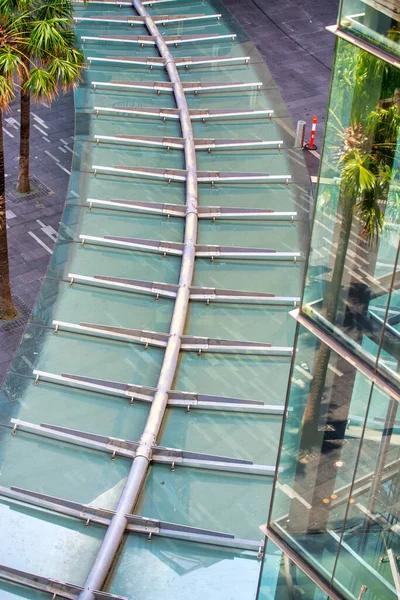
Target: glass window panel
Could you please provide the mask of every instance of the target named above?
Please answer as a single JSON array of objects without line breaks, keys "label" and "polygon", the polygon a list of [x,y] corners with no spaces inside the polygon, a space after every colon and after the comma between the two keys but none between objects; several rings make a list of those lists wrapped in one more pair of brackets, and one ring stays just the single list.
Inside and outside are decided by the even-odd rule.
[{"label": "glass window panel", "polygon": [[400,422],[398,418],[398,403],[391,399],[378,388],[374,387],[359,459],[354,476],[354,482],[349,500],[346,520],[343,524],[343,534],[334,579],[344,584],[348,590],[349,594],[358,595],[363,585],[368,586],[368,597],[372,600],[392,600],[397,596],[387,555],[388,549],[392,549],[396,557],[400,550],[398,530],[399,509],[398,504],[400,451],[398,441],[400,430]]},{"label": "glass window panel", "polygon": [[[162,194],[163,202],[169,203],[184,204],[185,198],[185,188],[182,184],[172,182],[166,187],[165,182],[137,179],[134,186],[135,192],[134,198],[132,192],[133,188],[131,179],[127,177],[117,177],[99,173],[95,176],[90,173],[82,173],[73,170],[70,180],[69,190],[67,198],[67,204],[81,204],[88,207],[87,198],[125,200],[137,200],[149,202],[158,202]],[[129,121],[112,121],[103,117],[99,117],[102,123],[92,130],[87,129],[92,122],[88,124],[77,121],[78,130],[77,135],[86,137],[96,134],[109,135],[113,134],[139,135],[134,122],[131,126]],[[163,135],[169,132],[163,131],[159,133]],[[146,136],[146,130],[141,134]]]},{"label": "glass window panel", "polygon": [[302,571],[279,549],[268,539],[264,559],[264,563],[257,600],[290,600],[299,599],[303,597],[309,600],[328,600],[327,596],[319,587],[315,585],[307,575]]},{"label": "glass window panel", "polygon": [[[309,265],[304,296],[304,310],[326,328],[335,332],[344,343],[370,363],[375,364],[383,324],[370,314],[370,305],[384,304],[384,295],[388,293],[397,253],[399,212],[398,207],[398,143],[400,128],[400,115],[397,91],[400,85],[399,70],[369,53],[343,40],[338,40],[320,180],[318,191]],[[373,355],[364,351],[364,341],[367,337],[375,343]]]},{"label": "glass window panel", "polygon": [[[94,205],[91,209],[73,206],[68,206],[64,212],[63,221],[63,226],[60,232],[60,240],[73,239],[80,243],[79,235],[95,236],[99,237],[108,236],[175,241],[181,242],[183,238],[184,222],[183,218],[169,219],[164,215],[160,216],[145,215],[139,213],[105,209]],[[107,199],[102,196],[100,200]]]},{"label": "glass window panel", "polygon": [[276,346],[292,347],[295,325],[295,320],[289,315],[288,306],[245,305],[235,304],[212,303],[208,306],[204,303],[193,302],[190,306],[189,315],[186,330],[189,334],[200,334],[204,336],[238,340],[257,341],[271,343]]},{"label": "glass window panel", "polygon": [[2,596],[3,600],[48,600],[48,594],[34,590],[21,586],[16,585],[6,581],[0,581],[0,589]]},{"label": "glass window panel", "polygon": [[[74,168],[78,167],[83,171],[91,171],[94,165],[101,167],[139,167],[180,169],[184,168],[184,158],[183,153],[171,152],[166,155],[158,149],[147,148],[144,150],[141,146],[132,145],[128,146],[120,144],[115,144],[108,146],[102,143],[99,144],[75,142]],[[119,180],[125,176],[117,173],[114,177],[115,183],[115,189],[114,194],[117,193]],[[151,127],[147,126],[147,135],[157,135],[157,131],[151,131]],[[120,115],[125,119],[129,120],[129,115]],[[175,135],[179,135],[179,130],[175,130]]]},{"label": "glass window panel", "polygon": [[[231,186],[222,186],[217,183],[213,186],[201,186],[199,190],[201,206],[215,206],[238,207],[246,206],[256,208],[265,208],[282,211],[297,212],[298,226],[304,227],[308,227],[308,223],[301,222],[309,215],[311,206],[311,196],[308,184],[284,186],[268,186],[255,184],[251,185],[238,183]],[[217,133],[216,137],[228,137],[230,129],[228,125],[224,124],[224,129]],[[275,139],[274,136],[266,136],[266,139]],[[244,205],[244,198],[247,199]],[[260,137],[265,137],[260,133]],[[220,122],[221,128],[223,122]]]},{"label": "glass window panel", "polygon": [[286,222],[276,223],[268,223],[260,221],[260,223],[237,221],[222,221],[216,224],[209,222],[201,222],[199,229],[199,234],[198,238],[200,244],[238,245],[238,240],[240,240],[240,245],[247,247],[258,247],[271,249],[283,252],[298,252],[301,247],[298,230],[288,219]]},{"label": "glass window panel", "polygon": [[170,256],[164,259],[161,255],[143,252],[139,253],[126,249],[108,248],[87,243],[84,248],[78,243],[67,242],[57,244],[49,266],[48,276],[58,279],[62,278],[67,279],[70,273],[92,277],[96,275],[136,279],[141,279],[147,281],[158,281],[168,283],[177,283],[180,265],[180,257]]},{"label": "glass window panel", "polygon": [[272,511],[271,526],[279,536],[317,570],[329,582],[338,549],[338,540],[330,533],[341,529],[345,516],[347,499],[349,495],[367,408],[371,383],[351,365],[319,341],[303,327],[299,327],[299,334],[288,406],[289,411],[285,425],[279,467],[280,468]]},{"label": "glass window panel", "polygon": [[0,391],[0,409],[1,421],[8,423],[11,418],[18,418],[25,421],[36,423],[47,423],[84,431],[94,432],[104,435],[137,441],[140,437],[143,431],[149,408],[148,403],[136,402],[132,407],[127,398],[109,395],[47,382],[42,379],[36,384],[34,379],[11,374],[6,379]]},{"label": "glass window panel", "polygon": [[286,296],[298,298],[300,294],[303,269],[301,263],[274,261],[265,261],[259,260],[255,261],[235,260],[217,260],[212,263],[208,260],[197,258],[194,279],[194,285],[201,286],[208,286],[225,289],[248,291],[257,291],[275,294],[279,296]]},{"label": "glass window panel", "polygon": [[343,4],[341,13],[340,26],[343,30],[350,33],[361,40],[390,53],[396,57],[400,57],[400,30],[399,26],[400,16],[399,4],[395,0],[343,0]]},{"label": "glass window panel", "polygon": [[381,339],[381,347],[379,355],[378,368],[383,374],[391,379],[398,387],[400,383],[400,371],[399,367],[400,353],[400,293],[397,280],[400,274],[399,262],[397,262],[391,283],[392,290],[390,294],[377,295],[371,304],[370,311],[371,319],[377,327],[383,327],[383,332]]}]

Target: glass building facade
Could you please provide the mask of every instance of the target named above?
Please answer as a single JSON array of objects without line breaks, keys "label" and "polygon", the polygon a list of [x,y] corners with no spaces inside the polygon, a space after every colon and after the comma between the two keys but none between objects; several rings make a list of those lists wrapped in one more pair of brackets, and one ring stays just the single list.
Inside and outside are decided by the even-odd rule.
[{"label": "glass building facade", "polygon": [[320,170],[310,249],[301,306],[293,315],[297,320],[296,342],[286,406],[286,415],[272,505],[266,532],[268,537],[285,553],[288,566],[282,572],[292,583],[294,599],[305,571],[318,586],[306,592],[309,599],[384,600],[400,598],[399,558],[400,550],[400,413],[397,408],[400,396],[399,342],[400,334],[399,206],[400,196],[399,166],[400,150],[400,36],[399,1],[393,0],[342,0],[339,12],[338,25],[329,29],[338,35],[323,152]]}]

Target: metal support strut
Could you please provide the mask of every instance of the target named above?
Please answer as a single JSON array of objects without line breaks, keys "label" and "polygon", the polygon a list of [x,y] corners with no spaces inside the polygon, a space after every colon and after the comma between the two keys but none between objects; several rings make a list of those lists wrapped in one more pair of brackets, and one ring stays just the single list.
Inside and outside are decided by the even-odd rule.
[{"label": "metal support strut", "polygon": [[185,232],[179,281],[167,344],[155,394],[144,430],[124,488],[109,526],[78,600],[95,600],[94,590],[101,590],[105,580],[112,566],[128,522],[126,515],[131,512],[137,501],[144,482],[168,402],[168,390],[172,390],[175,372],[177,367],[183,332],[187,315],[195,261],[195,246],[197,239],[198,218],[197,214],[198,192],[196,158],[194,138],[187,102],[175,62],[163,38],[154,22],[140,0],[132,0],[132,6],[143,20],[149,34],[153,36],[160,55],[164,60],[164,67],[173,86],[173,92],[179,115],[182,137],[184,141],[184,152],[186,175],[186,205]]}]

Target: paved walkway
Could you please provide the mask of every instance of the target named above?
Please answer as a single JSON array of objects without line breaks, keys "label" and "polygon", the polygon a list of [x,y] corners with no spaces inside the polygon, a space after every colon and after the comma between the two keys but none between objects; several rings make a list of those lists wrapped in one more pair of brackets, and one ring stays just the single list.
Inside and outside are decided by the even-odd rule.
[{"label": "paved walkway", "polygon": [[[19,196],[15,191],[19,137],[19,102],[15,102],[10,113],[6,115],[4,126],[6,153],[8,224],[12,292],[20,317],[9,323],[0,325],[0,382],[4,376],[19,342],[40,288],[53,248],[65,200],[72,158],[73,114],[73,98],[71,94],[59,98],[51,107],[34,106],[32,116],[32,136],[31,169],[33,177],[33,191],[28,197]],[[321,145],[334,43],[334,36],[325,31],[325,26],[335,22],[338,0],[225,0],[225,4],[247,31],[259,49],[272,73],[295,124],[299,118],[310,122],[314,114],[320,118],[316,144]],[[318,160],[310,154],[307,158],[310,173],[316,175]]]},{"label": "paved walkway", "polygon": [[[301,119],[307,121],[309,137],[309,128],[314,115],[318,117],[316,144],[321,150],[335,38],[325,27],[336,23],[339,0],[224,0],[225,4],[250,36],[265,60],[281,92],[282,97],[291,115],[294,125]],[[306,160],[311,175],[316,175],[318,170],[318,159],[307,153]]]},{"label": "paved walkway", "polygon": [[21,337],[37,297],[54,246],[65,201],[72,158],[74,123],[73,95],[69,95],[58,98],[50,108],[43,106],[33,106],[31,133],[32,138],[31,157],[32,191],[29,195],[20,195],[15,190],[18,167],[17,161],[19,142],[19,105],[16,101],[4,120],[4,136],[6,163],[7,219],[12,291],[14,300],[20,315],[11,322],[0,325],[0,382],[4,376]]}]

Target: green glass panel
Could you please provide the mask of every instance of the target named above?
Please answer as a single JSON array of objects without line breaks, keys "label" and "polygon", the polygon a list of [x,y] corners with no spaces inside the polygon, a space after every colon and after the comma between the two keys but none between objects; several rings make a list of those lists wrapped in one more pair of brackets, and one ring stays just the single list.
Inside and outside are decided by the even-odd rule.
[{"label": "green glass panel", "polygon": [[51,326],[53,319],[66,322],[81,323],[95,323],[117,327],[122,327],[168,332],[173,309],[173,302],[168,299],[160,299],[156,305],[152,296],[134,294],[85,285],[75,284],[71,286],[65,282],[48,279],[43,285],[40,296],[37,302],[32,319],[36,324]]},{"label": "green glass panel", "polygon": [[191,303],[186,332],[195,336],[200,330],[203,336],[240,340],[269,342],[273,339],[274,345],[291,345],[293,340],[295,322],[288,312],[288,307],[269,306],[261,305],[255,306],[247,305],[229,305],[221,303],[211,303],[209,307],[203,303]]},{"label": "green glass panel", "polygon": [[126,540],[122,554],[108,591],[131,597],[137,595],[144,596],[150,600],[164,600],[166,591],[176,600],[184,600],[189,597],[194,600],[201,600],[206,596],[211,600],[231,600],[233,593],[237,598],[255,597],[259,567],[259,560],[242,553],[196,544],[153,537],[150,545],[146,537],[130,536]]},{"label": "green glass panel", "polygon": [[[89,432],[96,432],[102,435],[137,441],[142,433],[148,413],[149,407],[148,403],[137,402],[132,407],[127,398],[96,393],[90,391],[47,382],[42,379],[36,385],[33,379],[9,374],[2,387],[1,404],[2,421],[7,423],[11,417],[34,423],[47,423]],[[83,375],[79,371],[70,375]]]},{"label": "green glass panel", "polygon": [[61,330],[55,335],[53,330],[31,325],[26,331],[20,347],[12,364],[11,370],[16,373],[31,376],[33,368],[53,373],[60,373],[65,372],[118,381],[124,381],[129,378],[132,383],[152,386],[156,384],[158,374],[164,351],[157,348],[150,348],[146,350],[142,345],[110,340],[110,339],[71,333]]},{"label": "green glass panel", "polygon": [[238,413],[231,413],[222,411],[192,410],[188,416],[185,410],[170,407],[167,414],[160,440],[162,446],[177,447],[186,450],[234,457],[235,456],[261,464],[274,465],[276,458],[277,448],[276,441],[280,434],[281,426],[281,418],[269,415]]},{"label": "green glass panel", "polygon": [[267,476],[256,476],[247,474],[223,473],[176,466],[173,473],[168,465],[155,465],[151,469],[135,511],[142,515],[172,522],[233,534],[238,537],[257,541],[261,539],[259,527],[267,518],[266,510],[272,489],[273,479]]},{"label": "green glass panel", "polygon": [[274,357],[210,353],[203,353],[200,359],[195,353],[183,353],[180,358],[178,374],[175,384],[175,389],[183,391],[196,391],[200,393],[241,398],[255,400],[261,400],[267,404],[275,404],[282,405],[285,397],[290,364],[290,357]]},{"label": "green glass panel", "polygon": [[0,513],[2,524],[2,542],[0,550],[0,558],[1,564],[51,578],[60,579],[79,585],[83,584],[91,564],[99,547],[104,531],[101,526],[91,525],[90,529],[85,529],[82,522],[64,518],[14,504],[0,503]]}]

